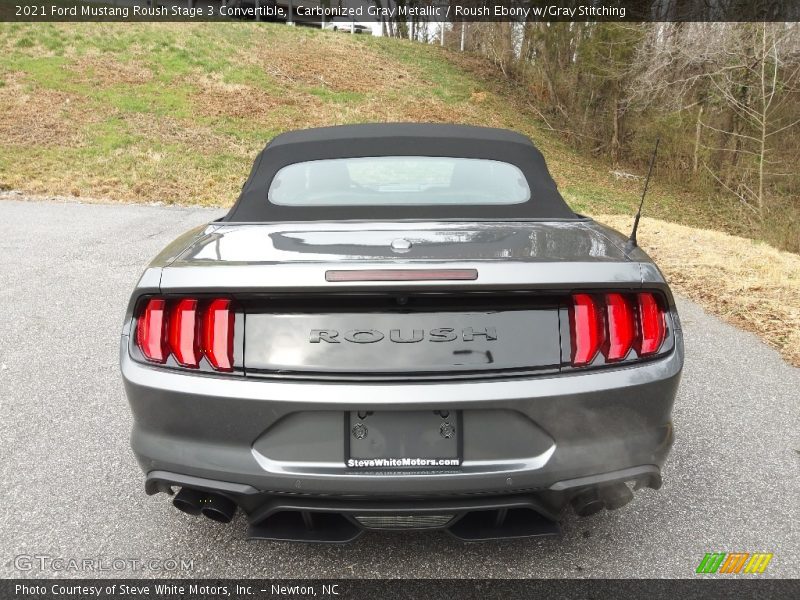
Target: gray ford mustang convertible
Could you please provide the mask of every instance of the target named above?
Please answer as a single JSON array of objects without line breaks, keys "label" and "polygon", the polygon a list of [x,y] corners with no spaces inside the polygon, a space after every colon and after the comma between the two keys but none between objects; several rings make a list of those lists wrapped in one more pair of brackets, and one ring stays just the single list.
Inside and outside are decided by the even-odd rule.
[{"label": "gray ford mustang convertible", "polygon": [[681,328],[671,292],[651,258],[618,233],[570,210],[560,195],[539,151],[524,136],[504,130],[450,125],[382,124],[313,129],[279,135],[260,153],[238,200],[225,217],[180,236],[149,264],[131,296],[121,339],[121,372],[134,417],[132,446],[145,475],[147,493],[167,492],[178,509],[226,523],[242,508],[253,538],[337,542],[351,541],[366,529],[443,529],[464,541],[558,533],[559,516],[569,505],[580,516],[626,505],[635,489],[661,487],[661,467],[673,441],[671,411],[684,361]]}]

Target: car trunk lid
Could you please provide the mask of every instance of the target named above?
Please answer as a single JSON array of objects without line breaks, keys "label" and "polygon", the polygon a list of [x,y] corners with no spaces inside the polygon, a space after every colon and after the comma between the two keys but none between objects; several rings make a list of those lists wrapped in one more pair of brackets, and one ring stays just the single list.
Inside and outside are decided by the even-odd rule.
[{"label": "car trunk lid", "polygon": [[[275,290],[314,292],[399,286],[422,289],[437,289],[444,285],[451,289],[507,289],[522,285],[529,289],[545,289],[578,283],[586,285],[640,281],[640,263],[627,257],[618,234],[588,220],[559,222],[419,223],[381,223],[368,225],[356,222],[326,223],[212,225],[163,268],[160,279],[162,290],[179,292],[196,289],[198,280],[204,281],[207,291],[224,292]],[[446,277],[403,282],[329,280],[328,271],[408,269],[475,270],[478,276],[455,281]]]},{"label": "car trunk lid", "polygon": [[[243,317],[243,367],[248,374],[290,376],[351,377],[505,373],[535,370],[557,370],[563,362],[562,327],[568,295],[575,287],[634,286],[641,284],[639,263],[627,259],[615,235],[590,221],[510,223],[356,223],[212,225],[161,271],[161,292],[179,294],[201,291],[234,295]],[[332,279],[333,272],[355,273],[364,277]],[[470,277],[452,277],[453,272],[470,273]],[[433,277],[418,278],[421,271]],[[198,291],[198,281],[206,282]]]}]

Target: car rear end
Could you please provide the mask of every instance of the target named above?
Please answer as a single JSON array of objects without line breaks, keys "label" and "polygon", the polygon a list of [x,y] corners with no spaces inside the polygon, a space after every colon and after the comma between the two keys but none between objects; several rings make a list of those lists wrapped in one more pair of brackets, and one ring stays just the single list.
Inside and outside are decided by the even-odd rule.
[{"label": "car rear end", "polygon": [[671,410],[684,360],[680,324],[671,293],[658,269],[641,250],[624,251],[622,236],[587,219],[565,222],[484,222],[212,224],[179,239],[150,265],[132,295],[121,343],[122,374],[134,417],[132,445],[147,479],[147,493],[180,491],[174,503],[183,510],[227,522],[239,507],[249,516],[250,537],[335,542],[352,540],[365,529],[444,529],[465,540],[555,533],[562,509],[571,504],[579,515],[620,507],[632,498],[632,488],[661,486],[660,470],[672,443]]}]

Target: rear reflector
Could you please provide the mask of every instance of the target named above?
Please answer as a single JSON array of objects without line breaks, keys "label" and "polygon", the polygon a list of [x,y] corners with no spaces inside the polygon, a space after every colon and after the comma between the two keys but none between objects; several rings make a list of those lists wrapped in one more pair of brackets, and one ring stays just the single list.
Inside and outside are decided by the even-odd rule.
[{"label": "rear reflector", "polygon": [[169,344],[176,361],[183,366],[197,369],[199,362],[199,352],[197,340],[197,321],[196,317],[197,299],[185,298],[178,301],[171,311],[169,325]]},{"label": "rear reflector", "polygon": [[477,280],[478,274],[477,269],[435,269],[431,270],[413,269],[380,269],[376,270],[332,270],[326,271],[326,282],[358,282],[381,281],[428,281]]},{"label": "rear reflector", "polygon": [[169,355],[166,340],[166,323],[165,300],[157,298],[150,298],[138,320],[136,335],[136,342],[146,359],[151,362],[164,363]]},{"label": "rear reflector", "polygon": [[204,353],[215,370],[224,371],[232,371],[233,337],[233,314],[230,310],[230,299],[215,299],[209,305],[204,314],[202,342]]},{"label": "rear reflector", "polygon": [[593,297],[588,294],[574,294],[573,299],[573,304],[570,310],[572,359],[572,364],[576,366],[586,365],[594,359],[598,352],[603,341],[603,330],[600,318],[600,313]]},{"label": "rear reflector", "polygon": [[663,304],[654,292],[626,293],[612,292],[603,294],[576,293],[572,297],[572,303],[569,308],[571,344],[571,365],[576,366],[585,366],[593,362],[601,352],[606,362],[611,363],[625,360],[633,348],[638,358],[654,355],[660,350],[666,338],[667,330]]},{"label": "rear reflector", "polygon": [[654,295],[650,293],[640,293],[638,296],[638,312],[640,324],[640,332],[637,341],[637,351],[640,356],[646,356],[657,352],[665,338],[666,330],[664,313],[660,309],[658,302]]},{"label": "rear reflector", "polygon": [[606,357],[609,362],[618,361],[624,359],[632,347],[636,336],[633,309],[626,297],[618,293],[606,294],[607,313],[606,318],[608,330],[608,336],[606,348]]}]

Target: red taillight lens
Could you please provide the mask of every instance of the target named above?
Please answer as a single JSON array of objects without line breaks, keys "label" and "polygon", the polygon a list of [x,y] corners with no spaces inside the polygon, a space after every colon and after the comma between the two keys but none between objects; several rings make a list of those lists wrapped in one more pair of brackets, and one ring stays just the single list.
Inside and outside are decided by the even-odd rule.
[{"label": "red taillight lens", "polygon": [[595,357],[603,341],[603,330],[600,313],[593,297],[588,294],[574,294],[573,303],[570,309],[572,360],[572,364],[577,366],[589,364]]},{"label": "red taillight lens", "polygon": [[197,300],[189,298],[183,298],[176,303],[171,312],[169,322],[169,346],[177,362],[184,367],[198,368],[200,357],[197,338]]},{"label": "red taillight lens", "polygon": [[645,292],[624,294],[612,292],[597,296],[581,293],[573,295],[570,316],[572,351],[572,366],[584,366],[592,363],[600,350],[608,363],[623,361],[633,347],[639,358],[656,354],[664,343],[667,333],[665,313],[657,295],[651,292]]},{"label": "red taillight lens", "polygon": [[146,359],[151,362],[164,363],[168,355],[168,349],[166,341],[166,330],[167,314],[165,308],[165,300],[157,298],[151,298],[147,303],[137,322],[136,339],[137,344]]},{"label": "red taillight lens", "polygon": [[611,362],[624,359],[632,347],[636,337],[635,325],[633,308],[624,295],[616,293],[606,294],[608,336],[606,358]]},{"label": "red taillight lens", "polygon": [[208,306],[203,317],[202,336],[202,348],[205,355],[215,370],[226,371],[232,370],[234,316],[230,308],[230,299],[214,299]]},{"label": "red taillight lens", "polygon": [[137,320],[135,337],[137,345],[147,360],[163,364],[171,354],[180,366],[199,369],[201,359],[204,354],[212,368],[219,371],[233,371],[234,314],[231,309],[231,300],[218,298],[211,301],[203,311],[197,298],[184,298],[169,302],[163,298],[149,298]]},{"label": "red taillight lens", "polygon": [[646,356],[657,352],[664,340],[666,335],[665,317],[655,296],[651,293],[638,293],[638,309],[640,329],[639,336],[637,340],[637,353],[641,356]]}]

